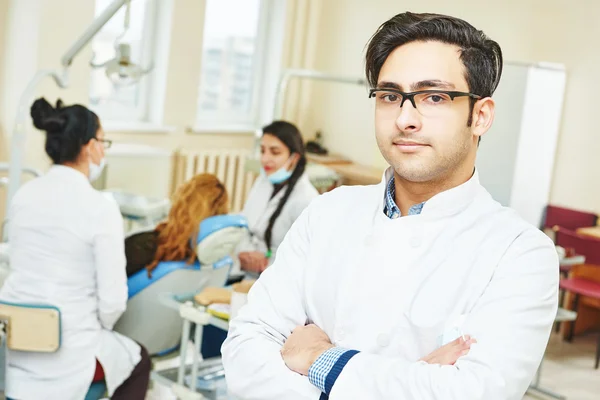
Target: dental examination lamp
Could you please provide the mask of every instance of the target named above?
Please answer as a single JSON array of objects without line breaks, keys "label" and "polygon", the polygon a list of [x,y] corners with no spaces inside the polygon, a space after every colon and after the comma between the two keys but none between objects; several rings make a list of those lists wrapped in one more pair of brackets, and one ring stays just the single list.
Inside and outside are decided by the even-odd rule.
[{"label": "dental examination lamp", "polygon": [[[22,172],[25,172],[23,166],[23,156],[26,137],[25,127],[30,103],[35,93],[37,86],[47,77],[52,78],[60,88],[67,88],[69,84],[68,70],[74,59],[81,51],[123,6],[126,4],[125,31],[128,27],[130,0],[115,0],[100,14],[66,52],[61,59],[61,70],[47,69],[38,71],[31,80],[22,94],[17,109],[11,143],[11,153],[9,167],[8,185],[5,210],[9,209],[13,197],[20,186]],[[96,68],[105,67],[107,75],[115,86],[121,86],[134,84],[151,69],[143,69],[131,62],[129,45],[122,43],[117,43],[116,55],[114,59],[100,65],[91,65]],[[3,240],[7,241],[7,229],[3,229]],[[33,176],[38,176],[37,171]],[[117,40],[123,37],[123,33]]]},{"label": "dental examination lamp", "polygon": [[129,28],[130,20],[130,0],[127,0],[127,5],[124,20],[124,30],[115,40],[115,57],[101,64],[96,64],[92,61],[90,64],[94,69],[105,68],[106,74],[109,79],[115,87],[123,87],[135,84],[145,75],[152,70],[153,65],[150,65],[147,69],[143,69],[142,67],[131,62],[130,53],[131,55],[131,46],[122,40]]},{"label": "dental examination lamp", "polygon": [[[350,76],[341,76],[320,71],[307,69],[298,69],[290,68],[282,71],[278,81],[274,100],[273,111],[273,120],[277,120],[283,118],[283,113],[285,98],[289,84],[292,79],[297,79],[329,82],[349,84],[364,86],[368,83],[362,78]],[[254,136],[255,141],[254,144],[253,158],[258,158],[260,149],[260,139],[262,135],[262,129],[256,129]],[[253,169],[247,162],[246,169]],[[250,164],[253,164],[251,159]]]}]

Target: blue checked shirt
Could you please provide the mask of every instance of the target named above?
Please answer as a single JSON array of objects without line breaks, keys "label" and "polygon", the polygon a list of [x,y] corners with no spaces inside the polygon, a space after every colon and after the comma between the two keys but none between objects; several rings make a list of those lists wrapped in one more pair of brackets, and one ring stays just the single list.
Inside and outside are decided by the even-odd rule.
[{"label": "blue checked shirt", "polygon": [[[338,347],[334,347],[321,355],[309,369],[308,378],[311,383],[322,391],[321,400],[327,399],[335,382],[347,363],[358,351]],[[394,201],[395,191],[394,176],[389,181],[386,192],[384,212],[388,218],[395,219],[401,216],[400,210]],[[421,213],[424,203],[420,203],[412,206],[409,210],[408,215],[416,215]]]},{"label": "blue checked shirt", "polygon": [[[395,195],[395,180],[393,176],[389,182],[387,187],[385,199],[386,205],[385,203],[384,213],[391,219],[395,219],[401,216],[400,210],[396,204],[394,199]],[[414,205],[409,208],[408,215],[416,215],[421,213],[424,203]]]}]

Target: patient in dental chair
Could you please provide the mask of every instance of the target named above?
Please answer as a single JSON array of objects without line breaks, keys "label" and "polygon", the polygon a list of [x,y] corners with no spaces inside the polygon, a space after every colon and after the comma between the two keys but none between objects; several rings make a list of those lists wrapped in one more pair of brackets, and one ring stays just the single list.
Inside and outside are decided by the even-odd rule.
[{"label": "patient in dental chair", "polygon": [[180,186],[174,196],[172,204],[167,220],[161,223],[152,231],[138,233],[125,238],[125,250],[127,262],[126,268],[128,277],[145,268],[148,272],[150,277],[153,270],[161,261],[180,261],[185,260],[191,264],[196,260],[195,245],[200,222],[209,217],[228,213],[228,195],[226,189],[216,176],[209,174],[199,174]]}]

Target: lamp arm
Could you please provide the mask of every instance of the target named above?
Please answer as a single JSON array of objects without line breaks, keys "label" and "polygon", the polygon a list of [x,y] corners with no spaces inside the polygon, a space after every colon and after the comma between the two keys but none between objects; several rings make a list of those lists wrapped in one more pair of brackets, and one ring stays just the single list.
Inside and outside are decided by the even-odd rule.
[{"label": "lamp arm", "polygon": [[[26,118],[28,114],[30,100],[34,95],[38,85],[41,81],[47,77],[53,78],[57,85],[62,88],[68,87],[68,77],[66,68],[61,74],[55,70],[41,70],[36,73],[22,94],[19,102],[14,123],[13,134],[11,138],[11,154],[9,166],[9,177],[6,198],[6,210],[8,210],[13,197],[20,186],[21,176],[23,169],[22,160],[26,138],[25,126]],[[3,229],[3,239],[5,242],[7,234],[7,229]]]},{"label": "lamp arm", "polygon": [[124,4],[131,0],[115,0],[96,18],[94,19],[92,23],[84,32],[80,37],[67,51],[63,56],[61,60],[62,67],[69,67],[75,57],[113,16],[115,15]]},{"label": "lamp arm", "polygon": [[284,98],[289,82],[292,78],[303,78],[308,79],[342,83],[353,84],[363,86],[367,84],[365,79],[357,77],[346,77],[313,70],[303,69],[285,69],[281,75],[278,83],[275,97],[274,112],[274,118],[277,119],[282,118]]},{"label": "lamp arm", "polygon": [[90,66],[93,68],[103,68],[107,66],[113,59],[108,60],[103,63],[97,64],[94,63],[93,58],[90,62]]}]

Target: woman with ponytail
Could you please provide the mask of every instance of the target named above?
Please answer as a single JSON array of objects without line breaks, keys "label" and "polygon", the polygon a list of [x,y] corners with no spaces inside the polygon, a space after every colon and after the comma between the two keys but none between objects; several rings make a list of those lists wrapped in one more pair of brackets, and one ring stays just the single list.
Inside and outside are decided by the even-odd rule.
[{"label": "woman with ponytail", "polygon": [[303,139],[298,129],[293,124],[283,121],[276,121],[264,127],[261,142],[261,173],[250,192],[242,213],[247,217],[250,230],[250,237],[240,245],[238,255],[242,270],[254,274],[259,274],[273,261],[278,247],[292,224],[313,199],[318,196],[318,192],[311,183],[305,171],[307,161],[305,155]]}]

